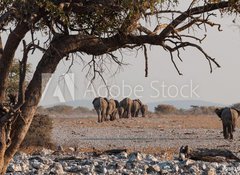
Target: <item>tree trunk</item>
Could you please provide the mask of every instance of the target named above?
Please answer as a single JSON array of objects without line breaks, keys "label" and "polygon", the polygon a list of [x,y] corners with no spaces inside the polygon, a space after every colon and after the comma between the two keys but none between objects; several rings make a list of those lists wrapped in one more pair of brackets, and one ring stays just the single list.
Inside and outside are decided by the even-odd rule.
[{"label": "tree trunk", "polygon": [[36,109],[41,97],[42,91],[43,90],[41,85],[42,81],[42,74],[45,73],[53,73],[55,70],[60,60],[65,56],[64,51],[63,44],[58,40],[55,41],[49,48],[44,55],[38,65],[35,72],[33,77],[26,91],[25,96],[25,101],[22,107],[21,108],[22,113],[21,117],[18,117],[16,121],[14,123],[12,128],[14,128],[11,133],[11,141],[12,141],[9,147],[1,147],[0,150],[1,157],[0,158],[0,173],[1,175],[5,174],[6,171],[9,163],[19,148],[28,130],[31,123],[36,110]]},{"label": "tree trunk", "polygon": [[217,149],[199,148],[194,149],[187,147],[189,146],[182,146],[180,149],[179,155],[179,159],[181,160],[188,159],[205,161],[212,162],[224,162],[230,160],[234,160],[239,162],[240,160],[232,151],[225,149]]},{"label": "tree trunk", "polygon": [[0,75],[1,79],[0,84],[0,103],[4,101],[5,97],[5,92],[6,90],[9,70],[11,66],[15,53],[16,49],[18,48],[19,44],[29,30],[29,28],[27,24],[25,23],[21,23],[16,26],[16,27],[10,34],[7,41],[5,46],[3,50],[1,50],[2,48],[0,47],[1,52],[2,54],[0,61]]}]

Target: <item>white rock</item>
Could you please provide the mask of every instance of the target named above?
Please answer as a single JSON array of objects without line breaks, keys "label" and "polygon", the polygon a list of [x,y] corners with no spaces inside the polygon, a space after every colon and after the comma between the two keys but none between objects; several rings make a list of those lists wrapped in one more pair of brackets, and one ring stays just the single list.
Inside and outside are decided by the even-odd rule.
[{"label": "white rock", "polygon": [[42,156],[51,155],[54,151],[49,149],[43,148],[40,152],[41,157]]},{"label": "white rock", "polygon": [[43,166],[43,164],[42,163],[35,159],[33,159],[30,163],[33,168],[37,169],[41,169]]},{"label": "white rock", "polygon": [[216,175],[216,170],[213,168],[211,166],[207,172],[207,175]]},{"label": "white rock", "polygon": [[182,161],[186,160],[185,154],[181,153],[179,155],[179,160]]},{"label": "white rock", "polygon": [[206,164],[203,163],[201,167],[202,167],[203,170],[206,170],[207,168]]},{"label": "white rock", "polygon": [[148,155],[147,154],[146,159],[153,162],[157,162],[159,160],[152,155]]},{"label": "white rock", "polygon": [[65,173],[64,172],[62,165],[60,163],[56,162],[54,165],[54,167],[53,172],[60,175]]},{"label": "white rock", "polygon": [[149,166],[148,170],[155,172],[160,172],[161,171],[160,167],[156,164],[154,165]]},{"label": "white rock", "polygon": [[129,156],[129,161],[132,161],[130,162],[135,161],[141,161],[143,159],[142,155],[138,152],[134,152],[136,153],[131,153]]},{"label": "white rock", "polygon": [[20,164],[16,164],[10,163],[7,169],[8,172],[21,172],[22,170],[22,168]]},{"label": "white rock", "polygon": [[74,151],[76,150],[72,147],[68,147],[67,151],[75,152]]},{"label": "white rock", "polygon": [[186,166],[194,164],[196,162],[193,160],[189,159],[184,162],[184,163]]},{"label": "white rock", "polygon": [[122,158],[126,159],[128,156],[129,155],[125,152],[122,152],[118,154],[118,158],[122,159]]},{"label": "white rock", "polygon": [[178,165],[174,165],[174,170],[175,172],[179,172],[179,166]]}]

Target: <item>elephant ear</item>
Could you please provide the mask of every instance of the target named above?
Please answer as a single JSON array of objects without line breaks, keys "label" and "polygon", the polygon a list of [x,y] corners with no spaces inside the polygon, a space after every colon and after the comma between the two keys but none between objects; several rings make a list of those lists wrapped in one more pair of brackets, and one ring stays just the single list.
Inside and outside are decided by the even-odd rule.
[{"label": "elephant ear", "polygon": [[219,108],[215,109],[215,111],[216,115],[217,114],[220,119],[221,117],[221,115],[224,108]]},{"label": "elephant ear", "polygon": [[231,108],[236,111],[237,111],[238,115],[239,117],[240,115],[240,110],[233,107]]}]

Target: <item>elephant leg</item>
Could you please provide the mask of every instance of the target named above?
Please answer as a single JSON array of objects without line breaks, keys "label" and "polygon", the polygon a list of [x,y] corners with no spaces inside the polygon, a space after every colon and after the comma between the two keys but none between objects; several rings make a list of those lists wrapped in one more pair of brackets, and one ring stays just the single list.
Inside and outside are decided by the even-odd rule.
[{"label": "elephant leg", "polygon": [[123,114],[123,118],[127,118],[127,110],[124,110]]},{"label": "elephant leg", "polygon": [[98,119],[99,124],[101,121],[101,119],[100,110],[95,110],[97,111]]},{"label": "elephant leg", "polygon": [[101,113],[102,118],[101,116],[101,122],[106,121],[106,110],[102,110]]},{"label": "elephant leg", "polygon": [[139,111],[136,112],[136,117],[138,117],[139,113]]},{"label": "elephant leg", "polygon": [[230,136],[230,139],[233,139],[233,128],[231,123],[228,127],[228,132]]},{"label": "elephant leg", "polygon": [[110,121],[113,121],[112,114],[110,114]]},{"label": "elephant leg", "polygon": [[127,112],[127,118],[131,118],[131,109],[132,108],[128,107]]},{"label": "elephant leg", "polygon": [[228,129],[226,124],[223,124],[223,131],[224,139],[228,139]]}]

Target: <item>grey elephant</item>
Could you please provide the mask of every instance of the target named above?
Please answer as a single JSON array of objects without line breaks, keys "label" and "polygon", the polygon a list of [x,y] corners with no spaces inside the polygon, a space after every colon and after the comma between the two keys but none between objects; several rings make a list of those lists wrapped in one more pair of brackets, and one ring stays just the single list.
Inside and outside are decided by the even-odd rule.
[{"label": "grey elephant", "polygon": [[148,111],[148,105],[144,104],[143,104],[140,109],[142,114],[142,117],[145,117]]},{"label": "grey elephant", "polygon": [[92,103],[94,107],[95,111],[96,110],[98,117],[98,121],[99,123],[107,120],[107,114],[106,116],[108,105],[108,100],[106,98],[100,97],[96,97],[93,101]]},{"label": "grey elephant", "polygon": [[143,105],[141,101],[139,100],[141,99],[134,99],[133,102],[131,110],[131,116],[134,117],[138,117],[138,115],[140,111],[142,105]]},{"label": "grey elephant", "polygon": [[118,112],[119,118],[123,118],[124,110],[124,108],[120,106],[118,108]]},{"label": "grey elephant", "polygon": [[228,139],[230,135],[230,139],[233,139],[233,131],[235,131],[236,123],[237,119],[240,114],[240,113],[237,109],[226,107],[224,108],[219,108],[215,109],[215,112],[222,121],[223,129],[223,133],[224,139]]},{"label": "grey elephant", "polygon": [[112,121],[116,119],[116,115],[118,111],[118,108],[119,104],[117,100],[111,99],[108,101],[108,105],[107,109],[106,116],[110,116],[110,120]]},{"label": "grey elephant", "polygon": [[133,102],[130,98],[125,98],[120,102],[120,106],[124,109],[123,115],[122,113],[121,118],[124,118],[122,117],[126,118],[130,118],[131,116],[131,110]]}]

